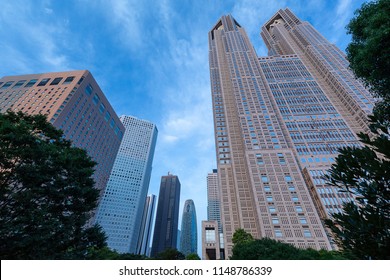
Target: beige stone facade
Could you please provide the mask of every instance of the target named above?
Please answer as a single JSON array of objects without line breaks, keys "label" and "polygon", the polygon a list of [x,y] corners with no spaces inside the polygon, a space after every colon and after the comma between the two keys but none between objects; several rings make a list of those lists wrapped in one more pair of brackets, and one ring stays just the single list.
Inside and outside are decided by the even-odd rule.
[{"label": "beige stone facade", "polygon": [[256,238],[269,237],[293,244],[299,248],[331,249],[332,246],[321,219],[341,210],[342,203],[353,198],[325,184],[322,177],[334,161],[338,148],[359,145],[356,132],[367,131],[366,114],[370,112],[374,101],[370,94],[351,74],[344,54],[325,39],[307,22],[302,22],[287,9],[278,11],[273,18],[262,27],[262,35],[271,56],[258,58],[244,30],[232,16],[223,16],[209,33],[209,55],[218,173],[223,231],[228,257],[231,253],[233,232],[241,227]]}]

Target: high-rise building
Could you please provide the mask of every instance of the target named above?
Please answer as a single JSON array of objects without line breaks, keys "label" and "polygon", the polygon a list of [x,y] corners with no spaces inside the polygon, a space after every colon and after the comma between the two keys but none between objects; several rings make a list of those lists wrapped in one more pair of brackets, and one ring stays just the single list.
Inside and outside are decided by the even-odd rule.
[{"label": "high-rise building", "polygon": [[158,202],[157,210],[154,229],[153,242],[151,253],[151,257],[155,257],[158,253],[170,248],[177,248],[178,222],[179,215],[180,193],[181,185],[178,176],[169,174],[166,176],[162,176],[161,181]]},{"label": "high-rise building", "polygon": [[94,174],[95,186],[102,194],[106,185],[125,129],[102,91],[90,72],[86,70],[77,71],[59,72],[13,76],[6,76],[0,79],[0,111],[4,112],[8,110],[17,111],[22,111],[28,114],[44,114],[53,125],[63,131],[65,138],[71,140],[74,146],[86,149],[88,153],[97,163]]},{"label": "high-rise building", "polygon": [[157,127],[152,123],[129,116],[121,116],[120,119],[126,129],[114,163],[108,183],[103,197],[99,206],[96,220],[103,228],[108,237],[107,242],[109,247],[116,250],[121,253],[136,253],[137,249],[138,239],[141,238],[140,233],[143,213],[151,175],[153,158],[157,137]]},{"label": "high-rise building", "polygon": [[231,255],[232,235],[236,229],[242,228],[257,238],[268,237],[280,240],[302,248],[306,247],[332,249],[321,219],[341,209],[341,204],[353,198],[324,183],[321,177],[331,165],[340,147],[359,145],[355,132],[367,130],[366,115],[371,109],[374,101],[370,94],[353,76],[343,53],[335,46],[331,44],[308,23],[298,19],[288,8],[277,12],[262,28],[262,35],[269,50],[269,57],[258,57],[245,31],[232,16],[223,16],[209,33],[209,57],[219,183],[221,198],[221,215],[227,256]]},{"label": "high-rise building", "polygon": [[141,229],[140,234],[140,238],[138,239],[137,254],[143,255],[150,256],[151,241],[152,235],[153,221],[156,203],[156,196],[152,194],[152,195],[147,196],[145,205],[142,218]]},{"label": "high-rise building", "polygon": [[196,212],[194,203],[192,199],[189,199],[185,201],[183,210],[181,226],[180,245],[180,251],[186,256],[192,253],[197,253],[197,223]]},{"label": "high-rise building", "polygon": [[218,223],[219,232],[221,233],[222,231],[221,221],[220,202],[218,183],[218,178],[217,169],[213,169],[213,172],[208,174],[207,177],[207,195],[208,199],[207,204],[207,220],[210,221],[217,221]]}]

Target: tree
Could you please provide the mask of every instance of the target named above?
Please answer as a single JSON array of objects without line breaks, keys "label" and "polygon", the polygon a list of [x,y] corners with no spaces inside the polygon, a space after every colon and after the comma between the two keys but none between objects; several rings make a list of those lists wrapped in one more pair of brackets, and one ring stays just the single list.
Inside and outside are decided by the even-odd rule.
[{"label": "tree", "polygon": [[62,132],[47,122],[46,116],[40,115],[30,116],[20,112],[16,113],[8,112],[0,115],[0,254],[2,259],[84,259],[90,247],[94,247],[98,249],[106,246],[106,236],[99,226],[88,228],[84,226],[90,217],[89,214],[96,206],[99,193],[94,187],[94,182],[91,177],[96,163],[87,155],[86,151],[72,146],[70,141],[64,139]]},{"label": "tree", "polygon": [[187,260],[200,260],[200,256],[199,258],[198,254],[194,253],[192,253],[188,254],[185,258]]},{"label": "tree", "polygon": [[106,246],[103,247],[98,249],[93,247],[88,250],[88,255],[87,253],[86,259],[93,260],[145,260],[149,258],[145,257],[147,256],[134,254],[126,253],[119,253],[114,250],[112,250]]},{"label": "tree", "polygon": [[232,239],[233,244],[245,243],[246,242],[253,241],[253,238],[251,234],[246,232],[244,229],[240,228],[234,232]]},{"label": "tree", "polygon": [[301,249],[297,248],[292,245],[268,238],[262,238],[264,239],[253,240],[249,240],[245,242],[240,242],[234,245],[232,252],[233,253],[230,259],[235,260],[327,260],[346,259],[338,252],[322,250],[318,251],[312,249]]},{"label": "tree", "polygon": [[364,145],[363,147],[350,147],[341,149],[335,163],[325,177],[329,184],[336,186],[356,197],[356,201],[352,201],[343,205],[343,212],[332,215],[332,219],[326,220],[326,225],[333,231],[336,242],[341,249],[345,251],[349,251],[357,257],[363,259],[390,259],[390,141],[389,134],[374,132],[375,137],[371,139],[365,134],[360,134],[360,138]]},{"label": "tree", "polygon": [[350,67],[358,78],[361,78],[364,83],[378,97],[382,98],[382,101],[378,102],[374,110],[374,116],[381,124],[385,123],[388,127],[390,123],[390,74],[390,57],[389,53],[390,47],[390,0],[377,0],[362,4],[362,7],[355,12],[355,16],[350,22],[347,27],[348,33],[352,35],[352,40],[347,49],[347,56],[350,63]]},{"label": "tree", "polygon": [[181,253],[181,252],[174,248],[167,248],[167,249],[157,254],[157,255],[156,259],[161,260],[184,260],[185,258],[184,254]]}]

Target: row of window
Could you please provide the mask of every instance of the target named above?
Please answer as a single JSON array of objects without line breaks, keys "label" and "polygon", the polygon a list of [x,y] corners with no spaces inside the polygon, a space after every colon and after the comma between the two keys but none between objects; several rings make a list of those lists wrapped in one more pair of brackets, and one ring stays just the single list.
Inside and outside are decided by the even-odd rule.
[{"label": "row of window", "polygon": [[[15,81],[9,81],[4,83],[1,87],[2,89],[6,89],[12,87],[10,86],[14,84],[13,89],[19,88],[23,86],[24,84],[24,87],[31,87],[35,85],[38,81],[38,79],[32,79],[27,82],[27,80],[20,80],[15,83]],[[39,86],[46,86],[52,78],[44,78],[36,85]],[[55,77],[50,84],[51,85],[58,85],[63,79],[63,77]],[[68,76],[70,77],[66,77],[62,84],[64,85],[69,84],[74,80],[75,76]],[[2,83],[4,82],[0,82],[0,86]]]}]

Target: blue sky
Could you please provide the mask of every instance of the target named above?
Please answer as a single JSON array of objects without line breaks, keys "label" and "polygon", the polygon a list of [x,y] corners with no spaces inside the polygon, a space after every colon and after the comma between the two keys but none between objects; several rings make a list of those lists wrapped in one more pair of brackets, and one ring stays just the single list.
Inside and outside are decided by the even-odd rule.
[{"label": "blue sky", "polygon": [[308,21],[330,41],[344,51],[351,38],[346,35],[345,27],[355,11],[365,1],[357,0],[245,0],[240,1],[226,0],[135,0],[106,1],[102,0],[57,1],[45,0],[0,0],[0,76],[87,69],[92,73],[118,115],[130,115],[156,123],[159,131],[149,192],[158,195],[160,178],[168,172],[179,176],[182,185],[180,213],[186,199],[194,199],[198,220],[198,228],[207,215],[206,176],[216,165],[214,146],[212,112],[208,64],[208,32],[222,15],[231,14],[246,30],[258,55],[266,55],[267,51],[259,35],[260,28],[278,9],[288,7],[302,20]]}]

